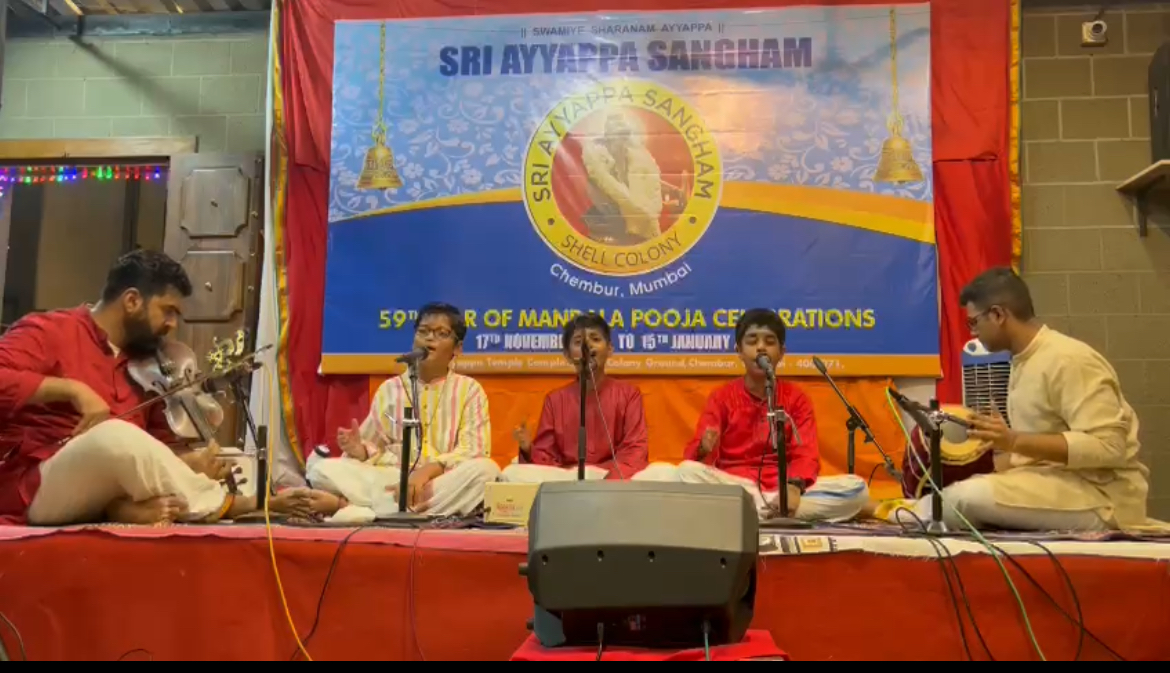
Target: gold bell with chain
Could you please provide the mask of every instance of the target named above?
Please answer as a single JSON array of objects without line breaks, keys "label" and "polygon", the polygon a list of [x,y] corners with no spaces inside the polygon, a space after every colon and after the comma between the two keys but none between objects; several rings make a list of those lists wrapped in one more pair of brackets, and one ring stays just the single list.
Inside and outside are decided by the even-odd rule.
[{"label": "gold bell with chain", "polygon": [[402,187],[403,183],[395,166],[395,158],[392,150],[386,146],[384,138],[376,138],[374,146],[367,151],[364,164],[356,186],[360,190],[372,190],[395,189]]},{"label": "gold bell with chain", "polygon": [[874,181],[881,183],[900,183],[919,182],[923,180],[922,171],[913,156],[913,149],[910,143],[901,133],[901,119],[890,124],[890,135],[883,143],[877,167],[874,174]]},{"label": "gold bell with chain", "polygon": [[402,187],[403,183],[395,165],[395,158],[393,152],[388,146],[386,141],[388,134],[385,122],[385,114],[386,22],[380,25],[380,72],[377,119],[372,132],[373,145],[367,152],[362,170],[355,186],[360,190],[375,190],[396,189]]},{"label": "gold bell with chain", "polygon": [[903,134],[904,122],[900,112],[897,61],[897,34],[896,9],[891,7],[889,11],[889,28],[891,81],[892,85],[891,94],[892,111],[889,117],[888,127],[889,135],[883,143],[878,163],[873,178],[875,182],[896,184],[901,183],[921,182],[923,178],[922,170],[913,157],[913,147]]}]

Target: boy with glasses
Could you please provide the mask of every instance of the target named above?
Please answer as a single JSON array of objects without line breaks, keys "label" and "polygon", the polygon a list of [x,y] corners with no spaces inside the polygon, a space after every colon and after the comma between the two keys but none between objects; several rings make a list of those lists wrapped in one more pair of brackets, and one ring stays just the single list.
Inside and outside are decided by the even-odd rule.
[{"label": "boy with glasses", "polygon": [[[319,512],[330,516],[342,511],[345,519],[366,520],[398,512],[398,497],[405,497],[410,511],[442,516],[471,514],[482,504],[485,484],[499,477],[499,469],[490,457],[490,423],[487,396],[478,381],[450,370],[452,362],[461,352],[467,329],[462,313],[452,305],[436,303],[420,308],[415,326],[414,348],[428,350],[428,355],[418,363],[419,404],[412,404],[409,378],[406,373],[385,381],[373,398],[369,414],[363,422],[353,420],[350,427],[338,429],[337,442],[345,456],[312,461],[306,477],[316,488],[334,495],[318,507]],[[421,423],[422,447],[412,446],[412,469],[407,494],[398,494],[404,409],[410,403]]]}]

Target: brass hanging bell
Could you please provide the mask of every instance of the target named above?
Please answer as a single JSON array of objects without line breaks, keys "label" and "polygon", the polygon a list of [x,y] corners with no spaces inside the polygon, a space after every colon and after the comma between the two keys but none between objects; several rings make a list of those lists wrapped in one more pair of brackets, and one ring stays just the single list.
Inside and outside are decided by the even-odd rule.
[{"label": "brass hanging bell", "polygon": [[395,189],[402,187],[403,183],[396,168],[394,153],[382,141],[378,141],[367,153],[362,171],[356,186],[358,190],[372,190]]},{"label": "brass hanging bell", "polygon": [[899,133],[895,132],[884,141],[882,147],[878,165],[873,178],[875,182],[886,183],[900,183],[921,182],[923,178],[921,169],[915,161],[913,156],[912,145]]}]

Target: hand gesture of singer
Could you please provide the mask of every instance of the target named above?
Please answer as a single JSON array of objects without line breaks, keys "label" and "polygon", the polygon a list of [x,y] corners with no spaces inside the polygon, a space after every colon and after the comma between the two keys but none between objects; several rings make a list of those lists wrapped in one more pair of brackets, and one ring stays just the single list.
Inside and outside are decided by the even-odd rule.
[{"label": "hand gesture of singer", "polygon": [[699,447],[699,459],[704,460],[717,448],[720,437],[718,428],[710,427],[703,432]]},{"label": "hand gesture of singer", "polygon": [[522,423],[513,430],[513,436],[519,446],[519,452],[526,460],[531,460],[532,442],[531,436],[526,426],[526,422],[520,422]]}]

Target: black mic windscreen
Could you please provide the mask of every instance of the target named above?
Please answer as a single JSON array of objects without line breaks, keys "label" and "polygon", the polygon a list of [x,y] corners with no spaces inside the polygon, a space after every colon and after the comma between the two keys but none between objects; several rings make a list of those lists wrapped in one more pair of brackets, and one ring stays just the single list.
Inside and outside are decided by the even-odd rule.
[{"label": "black mic windscreen", "polygon": [[817,357],[813,355],[812,361],[817,370],[823,375],[827,376],[828,375],[826,367],[824,363]]}]

